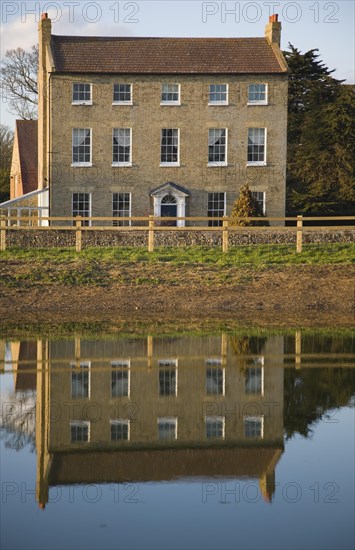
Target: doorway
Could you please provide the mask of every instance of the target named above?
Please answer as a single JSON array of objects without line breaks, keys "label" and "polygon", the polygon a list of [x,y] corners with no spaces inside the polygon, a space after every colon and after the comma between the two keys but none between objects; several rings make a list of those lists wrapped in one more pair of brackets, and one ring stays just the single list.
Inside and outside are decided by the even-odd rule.
[{"label": "doorway", "polygon": [[[161,217],[177,217],[177,199],[172,195],[165,195],[161,201]],[[161,222],[161,225],[168,226],[177,226],[177,220],[167,220]]]}]

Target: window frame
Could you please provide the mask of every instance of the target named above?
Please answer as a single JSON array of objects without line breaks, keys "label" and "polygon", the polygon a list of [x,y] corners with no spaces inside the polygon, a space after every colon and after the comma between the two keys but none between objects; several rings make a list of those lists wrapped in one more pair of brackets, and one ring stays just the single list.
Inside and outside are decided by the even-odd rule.
[{"label": "window frame", "polygon": [[[206,415],[205,418],[205,438],[208,439],[225,439],[225,416],[215,415]],[[212,422],[216,424],[220,422],[222,425],[222,432],[220,436],[218,435],[208,435],[207,427],[208,423],[212,423]]]},{"label": "window frame", "polygon": [[[70,431],[71,437],[70,435],[70,440],[72,444],[78,443],[78,444],[82,443],[86,443],[90,442],[91,433],[91,422],[89,421],[77,420],[73,420],[69,422],[70,427]],[[87,429],[87,439],[83,440],[84,439],[78,440],[73,440],[72,437],[72,430],[71,432],[73,426],[82,428],[86,427]]]},{"label": "window frame", "polygon": [[[128,419],[110,419],[110,440],[111,442],[115,442],[130,441],[130,435],[131,437],[130,428],[130,420]],[[112,436],[112,426],[115,426],[113,425],[120,426],[127,426],[127,438],[119,438],[113,439]]]},{"label": "window frame", "polygon": [[[119,359],[117,360],[111,361],[111,390],[110,394],[112,399],[116,399],[121,398],[130,397],[130,392],[131,388],[130,384],[131,380],[130,371],[130,359]],[[119,372],[127,372],[127,395],[113,395],[113,374]]]},{"label": "window frame", "polygon": [[[112,226],[116,227],[123,226],[131,226],[131,219],[124,219],[131,217],[132,199],[132,194],[129,192],[112,192],[112,217],[117,219],[112,221]],[[123,209],[119,210],[114,208],[115,200],[115,195],[117,195],[117,203],[119,204],[120,201],[119,196],[124,195],[129,197],[129,209]],[[123,213],[128,212],[128,214],[120,216],[117,214],[122,211]],[[127,202],[124,198],[122,202]]]},{"label": "window frame", "polygon": [[[157,419],[158,431],[158,440],[161,441],[174,441],[178,439],[178,417],[158,417]],[[160,436],[160,426],[167,423],[170,423],[174,424],[174,437],[162,438]]]},{"label": "window frame", "polygon": [[[222,217],[226,216],[226,192],[222,191],[217,191],[215,192],[208,192],[207,197],[207,217],[212,219],[208,219],[208,226],[211,227],[221,227],[223,224],[223,220],[214,220],[214,218]],[[222,216],[220,216],[220,209],[210,209],[209,206],[210,203],[215,202],[216,199],[210,199],[211,194],[212,195],[224,195],[223,201],[224,207]],[[217,211],[218,215],[216,216],[212,216],[214,215],[210,214]],[[218,203],[220,199],[218,197]]]},{"label": "window frame", "polygon": [[[128,82],[118,82],[113,84],[113,98],[112,105],[133,105],[133,84]],[[130,88],[130,99],[128,100],[116,100],[114,99],[115,95],[115,86],[129,86]],[[116,93],[127,93],[125,92],[119,92],[119,91]]]},{"label": "window frame", "polygon": [[[72,105],[93,105],[93,101],[92,97],[93,91],[93,87],[92,83],[82,82],[73,82],[72,85]],[[74,99],[74,93],[75,95],[74,87],[77,86],[89,86],[90,88],[90,99],[83,100],[79,99]],[[76,92],[80,94],[80,91]]]},{"label": "window frame", "polygon": [[[264,356],[259,356],[248,360],[245,367],[244,382],[244,391],[245,395],[252,396],[264,396]],[[251,387],[247,388],[247,383],[249,379],[249,375],[253,370],[256,371],[256,369],[260,369],[260,391],[255,391],[255,386],[254,382]]]},{"label": "window frame", "polygon": [[[177,397],[178,393],[178,360],[176,357],[171,359],[162,359],[158,361],[158,368],[159,366],[158,375],[158,381],[159,397]],[[164,377],[167,372],[172,373],[174,370],[175,382],[172,392],[166,393],[165,390],[165,385],[164,388],[164,393],[161,392],[161,373],[164,373]]]},{"label": "window frame", "polygon": [[[208,101],[208,106],[224,106],[229,105],[229,87],[228,83],[211,83],[209,84]],[[218,94],[222,95],[224,92],[226,96],[226,100],[218,100],[212,101],[211,98],[211,94]],[[225,86],[226,88],[225,92],[219,91],[211,91],[211,86],[220,87]]]},{"label": "window frame", "polygon": [[[265,216],[266,212],[266,192],[264,191],[251,191],[252,195],[257,202],[258,202],[262,209],[262,212]],[[262,200],[256,195],[261,194],[263,195]]]},{"label": "window frame", "polygon": [[[79,215],[82,219],[82,225],[87,226],[91,226],[91,219],[86,219],[92,217],[92,194],[87,192],[83,192],[79,191],[81,192],[72,192],[72,209],[73,225],[76,225],[76,221],[75,218]],[[89,198],[89,213],[88,215],[78,214],[74,214],[74,195],[87,195]]]},{"label": "window frame", "polygon": [[[180,165],[180,128],[161,128],[160,135],[160,167],[179,167]],[[164,161],[162,161],[163,145],[163,132],[167,132],[165,131],[176,131],[177,133],[177,161],[170,162]],[[174,135],[170,137],[174,138]],[[169,145],[165,145],[166,148]],[[172,144],[171,147],[175,147]]]},{"label": "window frame", "polygon": [[[264,415],[244,415],[243,418],[244,433],[244,437],[248,439],[263,439],[264,437]],[[246,431],[246,423],[249,422],[260,422],[260,435],[258,434],[247,434]]]},{"label": "window frame", "polygon": [[[161,84],[160,105],[165,106],[163,105],[170,106],[180,106],[181,104],[181,87],[180,83],[172,82],[164,82]],[[163,89],[164,86],[177,86],[177,89],[178,99],[174,100],[164,100],[163,98],[163,93],[170,94],[168,93],[173,94],[177,92],[164,92]]]},{"label": "window frame", "polygon": [[[92,167],[92,128],[72,128],[72,159],[71,166],[74,167]],[[90,140],[89,149],[90,160],[88,161],[74,161],[74,147],[80,147],[80,145],[74,145],[74,136],[75,132],[80,131],[89,131],[89,136]],[[83,147],[87,147],[86,143]],[[85,140],[87,136],[84,136]]]},{"label": "window frame", "polygon": [[[70,384],[70,389],[71,399],[90,399],[91,395],[91,361],[80,361],[78,365],[76,361],[71,361],[70,364],[71,371]],[[88,378],[88,388],[87,395],[83,396],[73,395],[73,374],[85,373],[87,372]],[[80,370],[84,368],[86,370]]]},{"label": "window frame", "polygon": [[[228,166],[228,128],[209,128],[208,131],[208,161],[207,166],[209,167],[213,167]],[[217,131],[216,130],[225,132],[224,137],[225,142],[224,145],[224,160],[222,161],[211,161],[209,160],[210,156],[210,147],[216,147],[216,143],[215,142],[213,146],[210,145],[210,138],[211,140],[210,132],[215,131]],[[222,145],[217,145],[217,147],[222,147]]]},{"label": "window frame", "polygon": [[[132,167],[132,128],[113,128],[112,131],[112,162],[111,166],[114,167]],[[117,154],[119,158],[119,149],[120,145],[118,143],[117,146],[114,142],[115,137],[118,139],[118,134],[116,137],[115,132],[121,130],[125,131],[129,130],[129,160],[127,161],[115,161],[114,158],[115,153],[113,148],[117,147]],[[127,147],[126,145],[123,147]]]},{"label": "window frame", "polygon": [[[221,358],[210,358],[206,360],[206,372],[205,370],[206,378],[206,385],[205,389],[206,391],[206,395],[213,396],[225,396],[225,369],[222,365],[222,361]],[[222,382],[221,387],[222,385],[221,391],[212,391],[212,388],[208,386],[208,375],[213,373],[211,372],[215,371],[218,373],[217,380],[218,385],[220,381],[219,376],[219,371],[220,371]],[[219,386],[217,389],[219,390]]]},{"label": "window frame", "polygon": [[[268,105],[268,84],[266,83],[257,83],[256,82],[248,84],[248,90],[247,95],[248,99],[247,100],[247,104],[248,106],[259,105]],[[265,95],[265,99],[259,100],[254,100],[250,99],[250,87],[252,86],[265,86],[265,90],[264,91]],[[255,91],[252,93],[261,93]]]},{"label": "window frame", "polygon": [[[247,166],[267,166],[267,128],[265,127],[250,127],[249,129],[248,127],[247,140]],[[264,130],[263,156],[263,160],[249,160],[249,146],[250,148],[249,139],[249,134],[251,130]],[[256,145],[256,147],[260,147],[260,145]],[[255,146],[254,144],[251,146]]]}]

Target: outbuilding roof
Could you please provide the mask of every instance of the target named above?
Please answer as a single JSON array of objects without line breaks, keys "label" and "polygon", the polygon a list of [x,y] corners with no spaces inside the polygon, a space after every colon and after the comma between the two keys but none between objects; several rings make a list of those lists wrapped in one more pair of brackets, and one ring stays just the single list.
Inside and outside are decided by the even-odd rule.
[{"label": "outbuilding roof", "polygon": [[37,140],[38,124],[37,120],[16,120],[16,129],[18,148],[23,190],[23,194],[26,194],[37,189],[38,187],[38,147]]},{"label": "outbuilding roof", "polygon": [[275,49],[265,38],[160,38],[138,37],[88,37],[51,35],[51,47],[56,72],[71,73],[142,74],[211,74],[285,73],[286,69]]}]

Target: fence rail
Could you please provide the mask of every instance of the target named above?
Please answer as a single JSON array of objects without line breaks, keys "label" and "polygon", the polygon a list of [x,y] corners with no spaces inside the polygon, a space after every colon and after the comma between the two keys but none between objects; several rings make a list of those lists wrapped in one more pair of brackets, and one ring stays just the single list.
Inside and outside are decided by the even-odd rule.
[{"label": "fence rail", "polygon": [[[222,234],[222,252],[228,252],[230,237],[233,233],[244,232],[269,232],[296,233],[296,249],[298,253],[302,252],[304,232],[318,232],[322,233],[340,231],[354,232],[355,216],[341,216],[319,217],[312,216],[274,217],[261,217],[238,218],[241,223],[260,223],[264,225],[231,225],[231,219],[227,217],[160,217],[152,216],[138,217],[134,216],[121,218],[113,217],[77,217],[17,216],[11,215],[0,215],[0,251],[5,251],[7,244],[7,235],[11,232],[38,232],[56,231],[75,232],[75,247],[77,252],[82,251],[82,232],[146,232],[148,251],[152,253],[154,249],[156,232],[216,232]],[[327,222],[328,225],[309,225],[310,222]],[[329,225],[329,222],[346,222],[346,225]],[[205,225],[197,225],[203,221]]]}]

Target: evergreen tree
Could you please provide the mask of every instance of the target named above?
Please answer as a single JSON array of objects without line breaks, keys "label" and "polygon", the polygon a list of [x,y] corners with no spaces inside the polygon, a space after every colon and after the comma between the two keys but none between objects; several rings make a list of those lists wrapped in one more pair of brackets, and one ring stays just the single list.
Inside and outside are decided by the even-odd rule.
[{"label": "evergreen tree", "polygon": [[230,226],[247,226],[259,224],[260,222],[255,221],[251,221],[243,219],[237,219],[239,218],[258,217],[262,217],[263,215],[262,209],[250,190],[248,184],[244,184],[241,188],[240,196],[236,201],[233,207],[230,217]]},{"label": "evergreen tree", "polygon": [[288,132],[287,187],[287,208],[288,214],[302,213],[322,215],[341,214],[350,214],[354,207],[354,179],[353,170],[354,148],[354,93],[352,87],[344,85],[332,76],[333,70],[329,70],[318,58],[317,50],[313,49],[303,54],[290,44],[290,52],[284,52],[289,68]]},{"label": "evergreen tree", "polygon": [[289,164],[291,170],[298,183],[293,190],[292,200],[295,207],[306,213],[310,212],[314,214],[351,214],[355,207],[354,163],[355,155],[355,137],[354,133],[355,105],[354,93],[350,86],[343,86],[337,98],[334,102],[318,106],[306,114],[302,127],[301,140],[300,144]]}]

